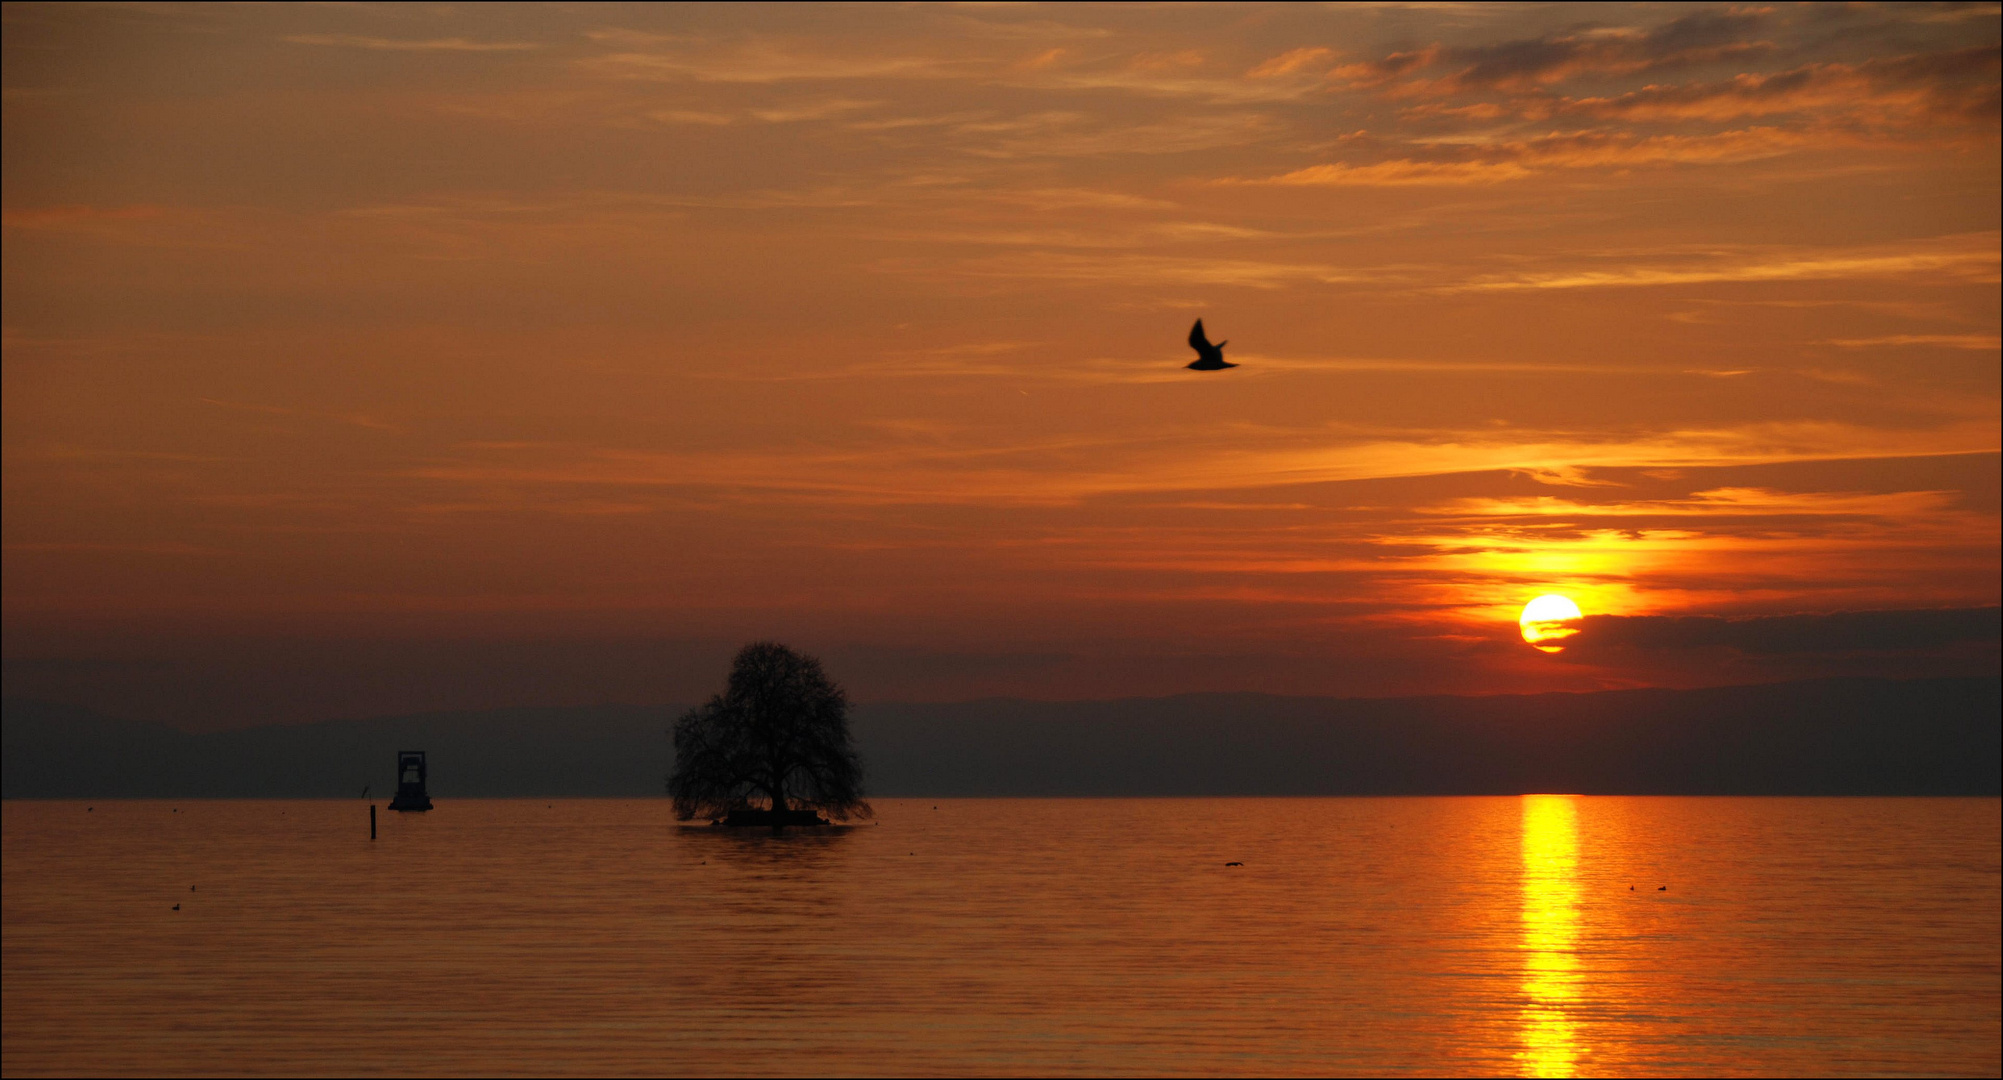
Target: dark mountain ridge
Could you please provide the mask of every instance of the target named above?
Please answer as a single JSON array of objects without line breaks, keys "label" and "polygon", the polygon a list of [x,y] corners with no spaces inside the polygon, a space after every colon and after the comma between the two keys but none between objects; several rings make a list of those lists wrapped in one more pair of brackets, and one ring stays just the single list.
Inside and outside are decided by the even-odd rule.
[{"label": "dark mountain ridge", "polygon": [[[1342,699],[1230,693],[1103,701],[1049,702],[997,699],[951,704],[858,705],[852,725],[874,795],[1063,796],[1509,794],[1519,793],[1996,795],[2003,792],[2003,678],[1900,680],[1847,678],[1692,690],[1638,690],[1505,696]],[[368,785],[380,796],[391,786],[395,750],[426,749],[435,797],[658,796],[672,756],[666,731],[678,709],[662,706],[520,708],[274,726],[198,735],[50,703],[8,698],[1,709],[5,798],[215,797],[355,797]]]}]

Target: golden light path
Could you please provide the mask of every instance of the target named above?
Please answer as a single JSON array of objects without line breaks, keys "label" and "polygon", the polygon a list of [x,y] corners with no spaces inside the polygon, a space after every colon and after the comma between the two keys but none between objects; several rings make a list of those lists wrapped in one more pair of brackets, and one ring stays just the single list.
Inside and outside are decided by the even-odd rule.
[{"label": "golden light path", "polygon": [[1577,951],[1579,926],[1577,798],[1563,795],[1529,795],[1523,797],[1521,859],[1523,980],[1522,986],[1526,1002],[1521,1022],[1519,1059],[1527,1076],[1576,1076],[1580,1032],[1571,1012],[1580,995],[1582,978]]},{"label": "golden light path", "polygon": [[1543,651],[1556,653],[1563,650],[1563,640],[1579,633],[1575,622],[1583,616],[1576,603],[1566,596],[1555,594],[1545,594],[1535,598],[1525,605],[1519,617],[1522,639]]}]

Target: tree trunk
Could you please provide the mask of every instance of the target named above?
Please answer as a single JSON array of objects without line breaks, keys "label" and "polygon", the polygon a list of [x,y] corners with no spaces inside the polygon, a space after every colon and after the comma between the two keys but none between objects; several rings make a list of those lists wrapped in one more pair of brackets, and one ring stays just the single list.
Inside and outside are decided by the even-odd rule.
[{"label": "tree trunk", "polygon": [[779,771],[775,769],[771,771],[771,778],[766,785],[767,792],[771,803],[771,809],[775,815],[783,815],[788,808]]}]

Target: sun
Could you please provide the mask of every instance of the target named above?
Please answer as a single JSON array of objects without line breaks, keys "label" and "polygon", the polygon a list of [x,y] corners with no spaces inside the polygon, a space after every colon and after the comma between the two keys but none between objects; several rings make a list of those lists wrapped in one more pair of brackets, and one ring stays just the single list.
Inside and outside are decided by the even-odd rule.
[{"label": "sun", "polygon": [[1555,594],[1545,594],[1532,599],[1523,607],[1519,620],[1522,638],[1542,651],[1554,653],[1564,650],[1562,641],[1578,633],[1576,621],[1583,616],[1576,603],[1566,596]]}]

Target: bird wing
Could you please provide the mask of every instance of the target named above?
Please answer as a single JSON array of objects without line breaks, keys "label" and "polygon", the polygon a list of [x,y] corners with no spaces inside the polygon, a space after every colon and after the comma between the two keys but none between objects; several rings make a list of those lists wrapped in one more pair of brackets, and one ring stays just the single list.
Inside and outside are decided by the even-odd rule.
[{"label": "bird wing", "polygon": [[1194,323],[1187,342],[1201,354],[1214,347],[1208,340],[1203,327],[1202,321],[1199,317]]}]

